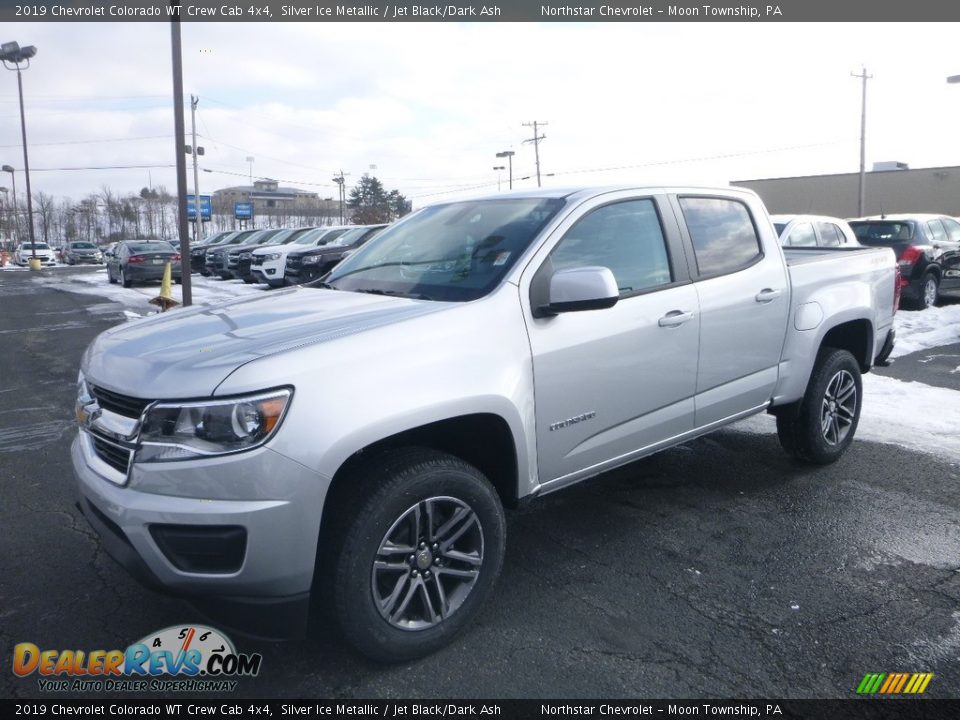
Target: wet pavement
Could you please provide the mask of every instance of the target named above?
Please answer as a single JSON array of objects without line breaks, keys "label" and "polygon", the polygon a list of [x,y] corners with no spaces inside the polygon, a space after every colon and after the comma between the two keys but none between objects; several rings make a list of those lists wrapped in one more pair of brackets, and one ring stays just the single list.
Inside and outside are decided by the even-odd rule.
[{"label": "wet pavement", "polygon": [[[490,697],[851,697],[866,672],[934,672],[927,696],[956,697],[960,692],[960,470],[955,464],[893,446],[857,441],[841,461],[827,468],[811,468],[789,461],[773,437],[729,429],[679,447],[510,512],[506,564],[493,597],[474,626],[449,647],[422,661],[386,667],[363,660],[326,631],[297,642],[267,643],[232,635],[240,651],[264,654],[260,676],[241,681],[236,694],[245,697],[403,698]],[[28,273],[1,273],[0,292],[0,668],[0,697],[38,696],[37,678],[18,680],[9,672],[12,644],[28,641],[45,648],[120,649],[157,629],[202,620],[186,603],[143,589],[105,554],[97,537],[77,511],[69,460],[75,379],[80,356],[95,334],[124,319],[120,306],[35,284]],[[909,356],[898,360],[889,374],[924,362]]]}]

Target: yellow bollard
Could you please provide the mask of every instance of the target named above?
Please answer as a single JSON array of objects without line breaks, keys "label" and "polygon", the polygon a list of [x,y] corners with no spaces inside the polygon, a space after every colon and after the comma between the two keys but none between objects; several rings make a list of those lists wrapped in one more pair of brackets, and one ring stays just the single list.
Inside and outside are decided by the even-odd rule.
[{"label": "yellow bollard", "polygon": [[29,267],[31,271],[37,271],[41,270],[42,265],[41,264],[41,260],[38,258],[31,258],[29,261]]},{"label": "yellow bollard", "polygon": [[160,295],[148,301],[159,306],[163,312],[179,304],[173,297],[171,288],[172,280],[172,267],[170,262],[167,262],[165,266],[162,281]]}]

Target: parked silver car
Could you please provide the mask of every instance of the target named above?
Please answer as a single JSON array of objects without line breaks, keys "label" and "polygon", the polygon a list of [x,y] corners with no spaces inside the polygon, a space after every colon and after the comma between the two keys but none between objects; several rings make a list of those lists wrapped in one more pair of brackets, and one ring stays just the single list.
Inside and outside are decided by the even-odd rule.
[{"label": "parked silver car", "polygon": [[98,264],[103,263],[103,254],[100,249],[95,243],[87,241],[74,241],[67,244],[63,251],[63,261],[67,264],[71,265],[87,263]]},{"label": "parked silver car", "polygon": [[314,591],[323,597],[350,642],[370,657],[397,661],[435,651],[471,622],[494,586],[505,552],[504,504],[543,495],[757,413],[773,413],[784,449],[801,460],[823,464],[839,459],[854,439],[863,399],[860,376],[892,350],[896,284],[894,254],[886,248],[782,250],[761,202],[753,192],[733,189],[635,187],[618,189],[520,192],[430,206],[394,224],[338,265],[317,287],[299,287],[215,306],[200,306],[120,325],[101,334],[84,354],[77,389],[78,434],[71,451],[83,510],[109,553],[146,582],[192,597],[210,612],[227,612],[260,634],[291,633],[304,627]]}]

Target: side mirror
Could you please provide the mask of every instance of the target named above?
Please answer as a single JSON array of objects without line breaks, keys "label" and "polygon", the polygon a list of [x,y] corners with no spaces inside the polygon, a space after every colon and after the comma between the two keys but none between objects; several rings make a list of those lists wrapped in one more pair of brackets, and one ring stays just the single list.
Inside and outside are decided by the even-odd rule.
[{"label": "side mirror", "polygon": [[588,266],[561,270],[555,273],[550,280],[548,305],[542,309],[547,315],[568,312],[605,309],[615,305],[619,298],[619,290],[613,274],[608,268],[599,266]]}]

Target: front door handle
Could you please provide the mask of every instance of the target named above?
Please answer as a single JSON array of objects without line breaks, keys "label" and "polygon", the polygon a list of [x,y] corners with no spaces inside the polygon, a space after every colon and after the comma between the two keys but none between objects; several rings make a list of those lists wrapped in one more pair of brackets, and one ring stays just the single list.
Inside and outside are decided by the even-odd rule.
[{"label": "front door handle", "polygon": [[755,297],[756,302],[761,303],[767,303],[779,297],[782,293],[782,291],[778,289],[773,289],[767,288],[760,291]]},{"label": "front door handle", "polygon": [[677,327],[688,321],[692,320],[695,315],[691,312],[686,312],[678,310],[673,310],[658,320],[659,327]]}]

